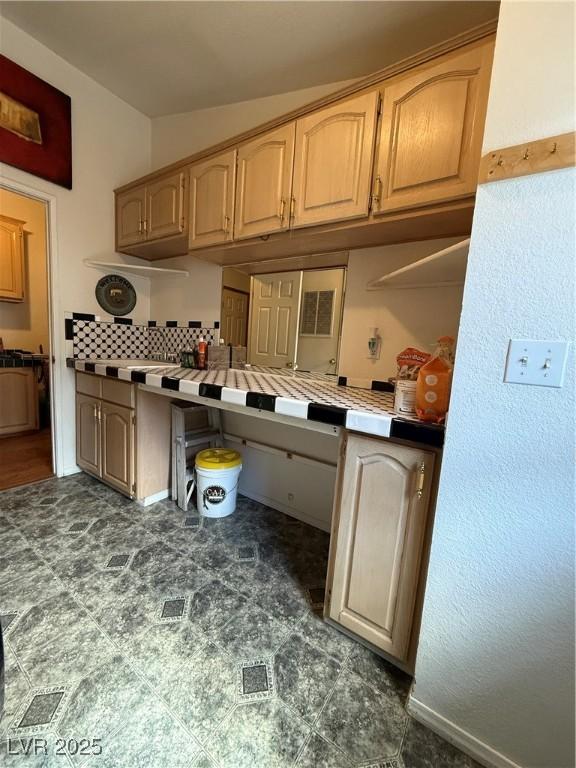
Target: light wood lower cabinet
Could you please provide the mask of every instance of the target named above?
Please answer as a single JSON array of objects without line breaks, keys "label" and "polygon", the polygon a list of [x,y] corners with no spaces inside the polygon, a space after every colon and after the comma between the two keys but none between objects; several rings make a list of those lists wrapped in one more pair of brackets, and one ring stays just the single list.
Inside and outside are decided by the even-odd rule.
[{"label": "light wood lower cabinet", "polygon": [[9,435],[38,429],[38,395],[36,379],[36,368],[0,368],[0,435]]},{"label": "light wood lower cabinet", "polygon": [[408,657],[427,521],[435,456],[430,452],[400,445],[387,441],[350,434],[347,439],[336,496],[332,535],[328,591],[327,616],[399,661],[406,662]]},{"label": "light wood lower cabinet", "polygon": [[76,461],[79,466],[89,472],[100,476],[100,468],[101,464],[100,455],[101,438],[100,419],[101,400],[77,392],[76,399]]},{"label": "light wood lower cabinet", "polygon": [[[135,479],[135,413],[134,409],[85,394],[78,390],[82,388],[86,389],[86,381],[91,379],[85,374],[78,374],[76,397],[76,459],[78,466],[104,481],[126,495],[134,496],[136,492]],[[116,382],[119,398],[125,401],[133,398],[133,384]],[[93,377],[96,383],[100,385],[100,379]]]},{"label": "light wood lower cabinet", "polygon": [[101,467],[102,479],[122,492],[131,494],[136,491],[133,487],[134,467],[134,427],[135,419],[133,410],[122,406],[102,402],[101,411]]}]

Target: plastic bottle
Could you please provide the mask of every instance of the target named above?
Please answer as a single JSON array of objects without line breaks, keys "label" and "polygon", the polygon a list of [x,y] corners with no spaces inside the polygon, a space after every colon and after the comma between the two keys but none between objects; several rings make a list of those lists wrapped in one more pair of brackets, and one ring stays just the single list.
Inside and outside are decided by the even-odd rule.
[{"label": "plastic bottle", "polygon": [[206,369],[207,353],[207,344],[203,337],[200,337],[198,344],[198,368],[202,370]]}]

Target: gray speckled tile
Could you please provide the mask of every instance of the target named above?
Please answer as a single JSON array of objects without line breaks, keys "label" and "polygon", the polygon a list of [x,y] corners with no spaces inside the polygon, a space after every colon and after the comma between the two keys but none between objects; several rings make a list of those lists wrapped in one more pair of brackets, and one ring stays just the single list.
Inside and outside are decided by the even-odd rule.
[{"label": "gray speckled tile", "polygon": [[79,579],[73,584],[75,596],[85,608],[95,614],[106,606],[112,606],[128,599],[138,601],[143,598],[149,597],[151,601],[153,597],[150,587],[146,584],[135,574],[128,569],[117,570],[105,568],[101,568],[95,572],[89,573],[85,578]]},{"label": "gray speckled tile", "polygon": [[181,668],[163,677],[159,686],[159,691],[165,699],[169,707],[187,726],[194,736],[204,743],[213,731],[235,704],[236,694],[237,668],[233,660],[224,652],[209,642],[200,648],[184,662]]},{"label": "gray speckled tile", "polygon": [[195,654],[205,641],[201,633],[190,623],[159,623],[149,628],[146,632],[127,642],[124,651],[127,658],[141,674],[155,686],[159,688],[165,680],[170,680],[177,677],[184,666]]},{"label": "gray speckled tile", "polygon": [[338,661],[343,662],[351,652],[353,648],[357,647],[357,643],[344,634],[325,622],[322,617],[310,610],[305,615],[302,621],[298,626],[296,631],[300,633],[306,640],[330,655]]},{"label": "gray speckled tile", "polygon": [[405,768],[441,768],[482,768],[479,764],[467,755],[418,722],[410,718],[402,747],[401,756]]},{"label": "gray speckled tile", "polygon": [[276,655],[274,662],[274,668],[277,692],[281,699],[299,713],[306,721],[313,723],[336,681],[340,668],[338,662],[306,642],[298,634],[293,634],[286,641]]},{"label": "gray speckled tile", "polygon": [[154,591],[160,595],[182,594],[192,592],[198,589],[210,579],[209,575],[198,567],[191,559],[185,558],[183,559],[178,559],[174,564],[155,574],[150,580],[150,584]]},{"label": "gray speckled tile", "polygon": [[10,552],[11,551],[4,552],[0,558],[0,588],[14,580],[25,576],[32,571],[43,567],[44,563],[36,553],[30,548],[25,548]]},{"label": "gray speckled tile", "polygon": [[170,768],[188,768],[199,750],[199,744],[179,723],[162,703],[146,696],[141,696],[137,704],[126,713],[123,725],[116,733],[106,738],[101,755],[93,757],[85,764],[88,768],[144,768],[148,766],[166,766]]},{"label": "gray speckled tile", "polygon": [[333,692],[330,697],[316,724],[316,730],[330,741],[338,745],[353,762],[370,761],[376,762],[394,756],[399,751],[407,716],[402,706],[365,683],[353,673],[346,669],[341,672]]},{"label": "gray speckled tile", "polygon": [[4,711],[0,719],[0,742],[5,735],[13,720],[30,691],[30,686],[26,677],[18,665],[15,655],[9,647],[5,645],[5,690]]},{"label": "gray speckled tile", "polygon": [[20,618],[10,636],[10,641],[18,659],[35,687],[44,687],[63,684],[64,681],[76,680],[86,675],[104,656],[110,653],[112,647],[99,631],[97,626],[77,604],[68,592],[61,592],[29,610]]},{"label": "gray speckled tile", "polygon": [[62,585],[48,566],[41,565],[11,581],[2,588],[0,595],[0,611],[16,610],[23,612],[28,608],[46,599],[62,590]]},{"label": "gray speckled tile", "polygon": [[254,595],[254,600],[263,610],[289,629],[294,628],[302,618],[310,609],[308,601],[304,590],[297,585],[287,584],[279,577],[271,580],[266,584],[262,584]]},{"label": "gray speckled tile", "polygon": [[140,599],[128,597],[117,602],[112,602],[92,614],[95,621],[111,640],[121,645],[133,642],[147,631],[157,621],[159,604],[147,595]]},{"label": "gray speckled tile", "polygon": [[301,752],[296,763],[297,768],[355,768],[354,765],[342,751],[334,745],[328,742],[316,733],[312,733],[310,738]]},{"label": "gray speckled tile", "polygon": [[308,726],[293,712],[280,701],[272,699],[265,701],[238,705],[207,744],[208,753],[213,754],[221,768],[285,768],[292,766],[309,732]]},{"label": "gray speckled tile", "polygon": [[[121,656],[116,654],[100,661],[97,668],[81,680],[73,692],[58,727],[59,736],[66,739],[101,738],[104,746],[108,736],[119,728],[124,722],[127,713],[146,693],[139,679]],[[84,761],[77,757],[72,761],[76,764]]]},{"label": "gray speckled tile", "polygon": [[192,597],[190,603],[190,622],[203,630],[217,629],[227,622],[232,615],[240,613],[247,602],[247,599],[218,580],[211,580],[199,589]]},{"label": "gray speckled tile", "polygon": [[215,762],[213,762],[210,758],[205,752],[201,752],[194,760],[192,763],[191,768],[218,768]]},{"label": "gray speckled tile", "polygon": [[206,633],[208,637],[222,647],[229,653],[240,659],[248,659],[273,655],[285,638],[285,631],[281,624],[255,606],[248,605],[241,611],[232,617],[230,621],[222,627],[208,629]]},{"label": "gray speckled tile", "polygon": [[391,699],[403,706],[406,702],[411,682],[411,677],[400,670],[362,645],[355,643],[350,655],[346,662],[346,666],[357,674],[367,683],[377,688],[384,693]]},{"label": "gray speckled tile", "polygon": [[174,567],[178,560],[182,560],[182,555],[177,552],[171,547],[165,544],[161,539],[157,539],[148,544],[136,553],[131,563],[130,568],[134,571],[142,578],[148,580],[152,579],[161,571],[168,567]]}]

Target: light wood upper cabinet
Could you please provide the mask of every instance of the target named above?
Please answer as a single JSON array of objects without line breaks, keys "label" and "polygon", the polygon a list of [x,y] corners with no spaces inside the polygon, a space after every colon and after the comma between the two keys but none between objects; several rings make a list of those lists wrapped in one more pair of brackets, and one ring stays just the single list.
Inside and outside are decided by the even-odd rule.
[{"label": "light wood upper cabinet", "polygon": [[0,215],[0,300],[6,301],[19,302],[24,300],[24,245],[23,222],[9,217]]},{"label": "light wood upper cabinet", "polygon": [[435,454],[385,441],[352,434],[348,436],[334,516],[331,567],[332,580],[329,586],[329,617],[399,660],[407,660],[423,548]]},{"label": "light wood upper cabinet", "polygon": [[117,246],[121,247],[140,243],[146,240],[145,224],[146,214],[146,187],[143,185],[118,194],[116,198],[116,238]]},{"label": "light wood upper cabinet", "polygon": [[296,132],[292,211],[291,227],[301,227],[368,215],[375,134],[379,93],[370,92],[307,115],[296,122]]},{"label": "light wood upper cabinet", "polygon": [[289,227],[289,216],[295,133],[294,121],[262,136],[240,147],[238,151],[238,161],[234,231],[235,240],[285,230]]},{"label": "light wood upper cabinet", "polygon": [[236,165],[236,149],[213,156],[205,161],[194,164],[190,170],[190,201],[189,248],[193,249],[224,242],[231,241],[233,237],[233,224]]},{"label": "light wood upper cabinet", "polygon": [[119,490],[129,495],[133,493],[134,463],[134,439],[133,410],[119,405],[102,402],[101,409],[101,439],[102,443],[101,474],[102,479]]},{"label": "light wood upper cabinet", "polygon": [[476,189],[491,67],[493,47],[491,43],[473,47],[464,52],[451,53],[429,65],[421,66],[383,89],[381,130],[374,186],[374,214],[473,195]]},{"label": "light wood upper cabinet", "polygon": [[146,228],[147,239],[152,239],[177,235],[184,231],[186,210],[185,203],[185,187],[186,177],[184,172],[177,172],[149,184],[146,191],[147,203]]},{"label": "light wood upper cabinet", "polygon": [[76,399],[76,461],[78,466],[100,477],[101,462],[100,457],[100,412],[101,400],[77,392]]}]

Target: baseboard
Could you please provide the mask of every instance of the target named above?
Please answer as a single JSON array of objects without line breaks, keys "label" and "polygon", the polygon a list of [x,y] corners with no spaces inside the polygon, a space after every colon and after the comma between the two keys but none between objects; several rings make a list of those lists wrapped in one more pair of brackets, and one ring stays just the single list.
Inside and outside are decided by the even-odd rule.
[{"label": "baseboard", "polygon": [[472,757],[487,768],[522,768],[522,767],[441,715],[413,697],[409,696],[407,710],[414,719],[423,724]]},{"label": "baseboard", "polygon": [[305,514],[300,511],[288,506],[277,500],[239,487],[239,493],[246,497],[259,502],[268,506],[287,515],[295,518],[312,526],[330,533],[330,521],[326,522]]},{"label": "baseboard", "polygon": [[146,497],[142,499],[137,499],[137,503],[143,506],[148,506],[152,504],[163,500],[170,497],[170,489],[166,489],[158,492],[150,496]]},{"label": "baseboard", "polygon": [[63,477],[65,476],[69,476],[75,474],[79,474],[82,470],[76,465],[71,465],[67,467],[64,467],[60,476]]}]

